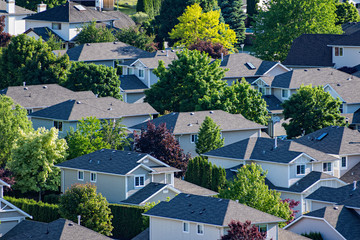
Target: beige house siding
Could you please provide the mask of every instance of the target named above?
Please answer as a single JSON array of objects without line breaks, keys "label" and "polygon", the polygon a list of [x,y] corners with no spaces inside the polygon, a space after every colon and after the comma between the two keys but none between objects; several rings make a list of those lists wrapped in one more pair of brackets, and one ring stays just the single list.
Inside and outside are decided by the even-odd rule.
[{"label": "beige house siding", "polygon": [[347,171],[351,170],[354,166],[360,162],[360,155],[355,155],[353,156],[347,156],[347,167],[345,168],[341,168],[340,166],[340,175],[343,176]]},{"label": "beige house siding", "polygon": [[314,211],[325,207],[332,206],[334,205],[331,203],[320,202],[316,201],[310,200],[311,207],[311,211]]},{"label": "beige house siding", "polygon": [[[128,177],[128,191],[134,190],[138,190],[142,188],[143,187],[135,187],[135,176],[138,175],[145,175],[145,183],[144,181],[145,186],[151,182],[151,177],[148,173],[148,170],[140,167],[131,173],[132,175]],[[132,193],[136,192],[137,191],[132,191]],[[130,196],[129,194],[128,198]]]},{"label": "beige house siding", "polygon": [[147,202],[152,202],[150,203],[154,202],[157,203],[163,201],[167,201],[168,198],[171,199],[173,198],[178,194],[166,188],[148,200]]},{"label": "beige house siding", "polygon": [[214,156],[215,157],[210,157],[212,156],[208,157],[208,161],[217,166],[219,166],[225,168],[230,168],[236,166],[240,164],[245,164],[245,161],[241,160],[229,159],[218,158]]}]

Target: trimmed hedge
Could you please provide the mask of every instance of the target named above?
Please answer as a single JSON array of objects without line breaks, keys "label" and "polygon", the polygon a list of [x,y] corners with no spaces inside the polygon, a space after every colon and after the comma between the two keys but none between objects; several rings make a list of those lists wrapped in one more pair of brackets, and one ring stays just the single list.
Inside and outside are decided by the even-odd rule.
[{"label": "trimmed hedge", "polygon": [[41,202],[34,201],[36,200],[21,198],[17,198],[5,196],[4,199],[8,201],[14,205],[27,213],[33,217],[33,220],[43,222],[51,222],[60,218],[59,211],[58,212],[59,207],[55,204],[50,204]]},{"label": "trimmed hedge", "polygon": [[114,228],[112,232],[114,238],[126,239],[130,239],[134,237],[144,230],[149,226],[148,217],[142,216],[146,208],[142,207],[129,205],[109,204],[111,210],[113,215],[112,224]]}]

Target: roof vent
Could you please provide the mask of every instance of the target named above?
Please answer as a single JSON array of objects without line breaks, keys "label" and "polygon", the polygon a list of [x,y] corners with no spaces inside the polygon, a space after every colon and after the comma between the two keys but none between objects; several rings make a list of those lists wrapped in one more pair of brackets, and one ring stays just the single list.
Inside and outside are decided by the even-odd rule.
[{"label": "roof vent", "polygon": [[24,87],[24,90],[28,90],[28,87]]},{"label": "roof vent", "polygon": [[198,213],[201,215],[204,213],[201,211]]},{"label": "roof vent", "polygon": [[191,211],[192,215],[195,211]]},{"label": "roof vent", "polygon": [[99,161],[98,159],[97,164],[100,164],[100,160]]},{"label": "roof vent", "polygon": [[338,82],[337,86],[341,86],[340,82],[339,84]]},{"label": "roof vent", "polygon": [[49,88],[45,85],[42,87],[45,89]]},{"label": "roof vent", "polygon": [[160,51],[163,53],[165,53],[165,50]]},{"label": "roof vent", "polygon": [[218,200],[219,202],[223,200],[224,199],[219,198],[221,199]]},{"label": "roof vent", "polygon": [[191,123],[187,125],[189,126],[194,126],[191,124]]},{"label": "roof vent", "polygon": [[81,104],[81,101],[78,101],[75,103],[80,104]]},{"label": "roof vent", "polygon": [[303,70],[306,72],[309,70],[305,69]]},{"label": "roof vent", "polygon": [[190,207],[193,205],[190,203],[187,205]]},{"label": "roof vent", "polygon": [[104,152],[104,149],[99,150],[102,152]]},{"label": "roof vent", "polygon": [[318,68],[317,70],[320,71],[322,69]]},{"label": "roof vent", "polygon": [[187,194],[186,197],[190,197],[190,194]]},{"label": "roof vent", "polygon": [[128,155],[131,155],[131,152],[128,152]]},{"label": "roof vent", "polygon": [[338,210],[338,207],[336,206],[334,206],[334,210]]},{"label": "roof vent", "polygon": [[264,150],[261,152],[264,154],[267,152]]},{"label": "roof vent", "polygon": [[357,187],[357,181],[353,181],[353,191],[355,191]]},{"label": "roof vent", "polygon": [[210,111],[210,114],[213,114],[214,112],[215,111]]},{"label": "roof vent", "polygon": [[89,159],[89,163],[92,163],[92,159]]},{"label": "roof vent", "polygon": [[175,52],[174,48],[173,50],[172,48],[171,52]]},{"label": "roof vent", "polygon": [[70,226],[71,226],[75,225],[72,223],[67,224]]},{"label": "roof vent", "polygon": [[117,151],[115,150],[111,151],[114,153]]},{"label": "roof vent", "polygon": [[349,81],[352,80],[350,77],[346,79]]},{"label": "roof vent", "polygon": [[116,40],[115,42],[114,40],[113,44],[117,44]]},{"label": "roof vent", "polygon": [[111,107],[107,109],[111,111],[113,109]]},{"label": "roof vent", "polygon": [[190,115],[194,115],[196,113],[192,112],[191,111]]},{"label": "roof vent", "polygon": [[174,112],[170,115],[175,115],[177,113]]},{"label": "roof vent", "polygon": [[92,44],[88,43],[85,45],[89,46]]}]

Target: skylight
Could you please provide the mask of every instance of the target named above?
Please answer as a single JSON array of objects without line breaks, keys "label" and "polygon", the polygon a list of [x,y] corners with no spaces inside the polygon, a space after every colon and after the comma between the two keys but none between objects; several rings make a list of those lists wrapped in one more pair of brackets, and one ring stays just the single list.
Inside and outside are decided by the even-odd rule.
[{"label": "skylight", "polygon": [[320,141],[325,137],[329,134],[328,133],[325,133],[321,134],[318,138],[317,136],[316,140]]},{"label": "skylight", "polygon": [[256,69],[256,67],[250,62],[246,62],[246,63],[250,69]]},{"label": "skylight", "polygon": [[74,7],[79,11],[84,11],[87,9],[81,5],[75,5]]}]

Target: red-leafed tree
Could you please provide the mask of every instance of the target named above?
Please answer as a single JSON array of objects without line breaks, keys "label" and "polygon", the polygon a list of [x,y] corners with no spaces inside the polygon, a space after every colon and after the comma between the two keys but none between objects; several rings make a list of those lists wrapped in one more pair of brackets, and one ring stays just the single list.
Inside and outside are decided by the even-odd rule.
[{"label": "red-leafed tree", "polygon": [[147,124],[147,129],[142,130],[139,135],[134,131],[134,150],[138,152],[147,153],[154,157],[171,166],[182,170],[182,172],[177,174],[178,176],[182,176],[186,170],[187,164],[190,158],[190,154],[184,154],[183,149],[181,149],[179,143],[176,139],[174,135],[167,129],[165,123],[160,124],[157,126],[153,123],[150,120]]},{"label": "red-leafed tree", "polygon": [[[13,173],[9,170],[4,168],[0,168],[0,179],[5,182],[8,183],[11,187],[14,183],[15,185],[15,179]],[[7,192],[12,190],[11,188],[5,187],[4,188],[4,192]]]},{"label": "red-leafed tree", "polygon": [[234,221],[233,219],[228,226],[230,227],[227,234],[223,236],[222,236],[221,240],[265,240],[266,236],[266,232],[260,232],[257,226],[251,225],[251,221],[248,220],[244,223],[243,223],[239,221]]},{"label": "red-leafed tree", "polygon": [[7,34],[4,30],[5,28],[5,16],[0,16],[0,47],[5,47],[10,42],[11,36],[8,32]]},{"label": "red-leafed tree", "polygon": [[280,201],[285,202],[287,202],[289,205],[289,207],[292,213],[291,212],[290,219],[285,223],[288,224],[294,220],[295,218],[296,213],[300,212],[298,211],[300,210],[294,210],[295,207],[299,205],[300,202],[298,201],[296,201],[292,199],[285,199]]},{"label": "red-leafed tree", "polygon": [[208,53],[209,56],[213,58],[217,59],[221,58],[221,53],[224,56],[228,55],[228,50],[224,48],[222,44],[218,43],[213,43],[210,41],[198,40],[197,42],[193,44],[188,47],[189,50],[197,50],[203,53]]}]

